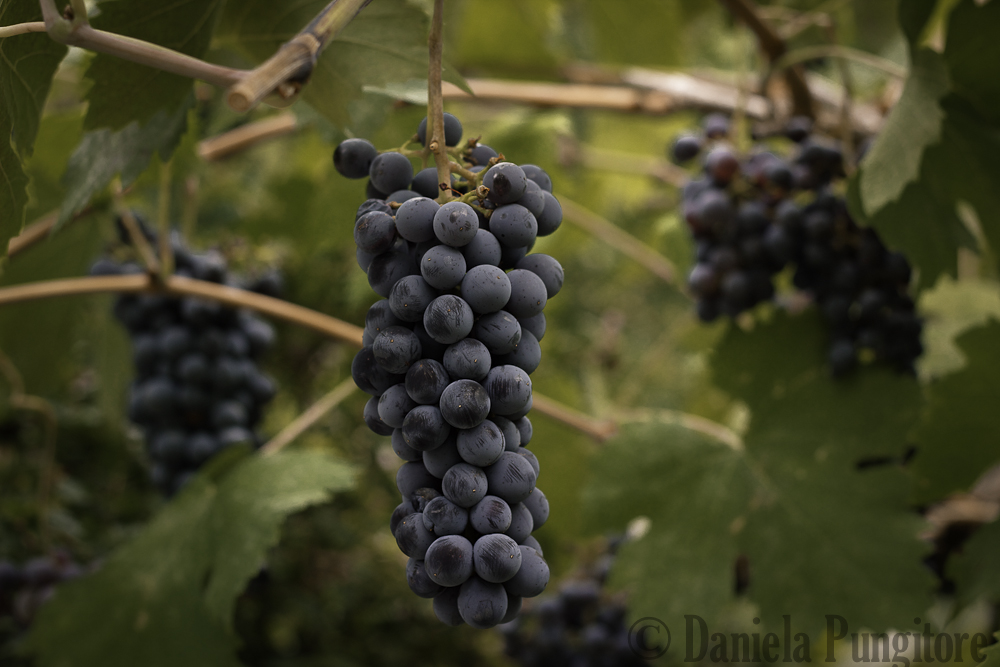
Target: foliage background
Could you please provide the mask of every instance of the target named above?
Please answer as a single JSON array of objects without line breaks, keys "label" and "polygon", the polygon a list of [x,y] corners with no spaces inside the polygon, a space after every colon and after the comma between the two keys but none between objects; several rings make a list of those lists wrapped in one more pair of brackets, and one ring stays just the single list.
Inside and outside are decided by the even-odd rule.
[{"label": "foliage background", "polygon": [[[676,426],[633,423],[604,445],[541,416],[534,417],[536,452],[553,517],[538,535],[553,571],[553,588],[597,555],[606,536],[645,516],[650,532],[623,548],[610,584],[629,593],[633,617],[657,616],[680,629],[683,614],[698,613],[720,628],[742,629],[758,614],[768,627],[790,613],[806,632],[819,633],[825,613],[845,614],[854,627],[909,628],[917,615],[945,627],[992,631],[998,598],[995,522],[975,536],[943,584],[921,563],[933,546],[919,539],[923,509],[971,486],[1000,456],[995,435],[1000,304],[995,261],[1000,205],[995,199],[998,81],[999,3],[792,0],[766,4],[773,12],[824,9],[836,19],[836,41],[914,67],[900,102],[852,188],[855,210],[918,266],[927,351],[917,380],[870,369],[835,384],[824,369],[822,324],[812,311],[793,317],[765,307],[741,325],[700,325],[679,292],[570,222],[537,245],[565,266],[567,286],[549,306],[543,365],[533,377],[536,389],[599,418],[644,408],[681,410],[714,420],[741,434],[745,447],[738,451]],[[386,91],[414,88],[425,75],[426,3],[376,0],[329,50],[294,111],[304,129],[216,163],[198,158],[199,140],[276,113],[265,106],[244,117],[227,110],[220,91],[101,56],[63,49],[41,34],[0,40],[0,126],[14,138],[0,149],[6,181],[0,200],[0,243],[53,209],[64,221],[93,202],[92,210],[42,244],[4,263],[0,285],[83,275],[93,260],[116,245],[106,186],[113,176],[132,184],[127,202],[152,218],[165,193],[172,216],[196,248],[220,247],[233,265],[250,274],[277,265],[285,276],[287,300],[360,324],[374,296],[356,265],[350,228],[364,185],[337,177],[329,155],[343,136],[366,136],[385,149],[404,143],[425,113],[420,106],[397,102]],[[96,577],[76,594],[57,595],[28,642],[8,626],[0,663],[22,664],[16,651],[41,648],[42,664],[178,664],[155,646],[214,646],[183,657],[185,664],[231,664],[234,648],[247,665],[505,664],[498,635],[441,626],[405,584],[404,561],[387,528],[396,501],[394,455],[359,419],[365,397],[357,393],[298,441],[293,452],[323,458],[330,475],[304,483],[316,493],[284,508],[272,523],[306,504],[255,550],[233,555],[250,578],[266,552],[266,565],[235,603],[214,609],[209,629],[194,621],[169,624],[135,644],[89,644],[94,608],[131,609],[130,591]],[[0,347],[24,377],[27,391],[52,401],[61,425],[54,458],[47,457],[39,421],[12,408],[0,389],[0,557],[20,562],[58,545],[79,559],[156,572],[166,557],[144,525],[193,524],[194,493],[166,506],[149,485],[144,447],[123,417],[131,364],[127,338],[110,316],[111,297],[96,296],[12,305],[0,308]],[[501,10],[486,0],[448,0],[445,50],[450,76],[559,81],[572,63],[708,70],[726,78],[763,70],[753,37],[716,3],[691,0],[511,0]],[[572,158],[582,147],[659,160],[672,137],[699,122],[695,112],[660,116],[465,101],[446,104],[466,129],[519,163],[538,163],[552,174],[557,193],[609,218],[686,270],[693,250],[675,209],[680,192],[655,179],[619,170],[616,160],[584,166]],[[245,66],[260,60],[307,21],[323,2],[301,3],[289,11],[259,0],[175,4],[163,13],[149,0],[106,0],[93,25],[150,39],[210,60]],[[278,321],[279,344],[265,364],[283,388],[268,413],[265,429],[271,435],[348,375],[353,349]],[[893,83],[864,65],[848,64],[858,97],[879,103]],[[38,6],[27,0],[0,0],[0,24],[35,19]],[[195,590],[177,588],[148,604],[210,606]],[[195,576],[215,568],[181,549],[177,569]],[[826,31],[812,27],[791,40],[790,48],[827,42]],[[261,496],[284,499],[278,474],[258,481]],[[37,488],[48,470],[56,476],[53,496],[41,507]],[[251,464],[222,462],[210,489]],[[749,586],[736,592],[736,557],[750,562]],[[810,72],[837,81],[835,62],[811,60]],[[890,464],[859,470],[858,461],[879,457]],[[125,612],[114,627],[132,632]]]}]

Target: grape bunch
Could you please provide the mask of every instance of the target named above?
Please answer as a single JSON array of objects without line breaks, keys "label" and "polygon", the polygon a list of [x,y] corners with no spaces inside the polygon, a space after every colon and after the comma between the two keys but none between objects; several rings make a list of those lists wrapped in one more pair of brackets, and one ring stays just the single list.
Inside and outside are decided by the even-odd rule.
[{"label": "grape bunch", "polygon": [[32,559],[20,566],[8,561],[0,561],[0,619],[11,618],[20,630],[29,627],[38,610],[54,593],[57,585],[81,576],[85,571],[64,551],[58,551],[49,555]]},{"label": "grape bunch", "polygon": [[686,185],[683,192],[683,214],[696,243],[696,262],[688,277],[689,288],[697,300],[697,315],[706,322],[723,315],[733,317],[775,296],[775,277],[787,267],[793,267],[792,284],[812,296],[830,330],[828,359],[832,373],[838,377],[854,369],[861,360],[879,360],[910,374],[923,349],[921,342],[922,321],[908,292],[912,268],[902,253],[890,251],[873,228],[856,225],[843,198],[844,157],[838,148],[813,135],[809,119],[793,118],[781,134],[796,147],[788,160],[760,145],[741,158],[725,141],[730,129],[727,117],[715,114],[707,117],[701,134],[680,136],[669,150],[674,161],[684,164],[702,155],[703,174]]},{"label": "grape bunch", "polygon": [[[392,448],[404,462],[395,478],[402,501],[392,514],[390,527],[401,551],[410,558],[406,575],[415,594],[432,599],[436,616],[446,624],[488,628],[516,617],[523,598],[539,595],[548,583],[549,569],[531,532],[544,524],[550,514],[546,496],[535,487],[540,465],[528,446],[531,440],[532,374],[539,365],[546,322],[543,308],[562,289],[563,269],[552,256],[530,252],[537,237],[553,233],[562,221],[562,209],[553,195],[550,177],[537,166],[508,163],[497,152],[474,139],[459,147],[463,130],[457,118],[445,113],[446,142],[458,173],[451,186],[459,198],[439,205],[437,173],[432,167],[414,174],[408,157],[400,152],[378,153],[372,143],[352,138],[338,145],[333,158],[338,172],[350,178],[369,177],[368,198],[358,209],[354,229],[358,263],[380,299],[367,312],[362,349],[353,360],[352,373],[358,386],[371,395],[363,414],[372,431],[391,438]],[[415,137],[426,142],[426,118]]]},{"label": "grape bunch", "polygon": [[[114,304],[114,314],[127,330],[132,342],[135,377],[130,389],[128,417],[142,429],[152,463],[152,479],[165,496],[175,494],[207,460],[228,446],[240,443],[257,446],[262,442],[254,430],[261,420],[263,407],[272,399],[277,389],[273,380],[258,368],[258,361],[276,338],[272,326],[252,314],[193,297],[179,298],[155,294],[121,295]],[[216,251],[192,253],[176,235],[172,240],[175,274],[218,283],[254,287],[261,292],[274,294],[280,287],[280,279],[271,273],[248,285],[229,273],[225,258]],[[137,264],[102,258],[91,268],[91,275],[111,275],[141,272]],[[152,243],[156,241],[155,233],[146,232]]]},{"label": "grape bunch", "polygon": [[584,577],[564,583],[556,595],[541,597],[516,620],[500,627],[505,641],[505,653],[523,667],[640,667],[647,663],[636,655],[629,646],[628,628],[626,624],[627,608],[623,602],[602,593],[602,588],[614,561],[614,555],[622,540],[616,539],[610,542],[608,551]]}]

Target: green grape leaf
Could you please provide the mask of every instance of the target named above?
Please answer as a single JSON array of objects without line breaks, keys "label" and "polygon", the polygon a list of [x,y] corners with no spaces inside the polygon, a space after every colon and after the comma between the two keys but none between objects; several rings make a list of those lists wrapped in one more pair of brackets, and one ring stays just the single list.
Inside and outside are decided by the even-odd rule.
[{"label": "green grape leaf", "polygon": [[918,310],[925,319],[923,337],[925,351],[918,363],[922,377],[934,379],[962,369],[968,360],[954,341],[963,332],[974,327],[984,325],[991,317],[1000,321],[1000,292],[995,284],[985,280],[960,280],[943,279],[933,289],[922,293]]},{"label": "green grape leaf", "polygon": [[[428,65],[427,42],[428,19],[423,10],[403,0],[380,0],[365,7],[325,49],[302,93],[304,100],[337,125],[349,126],[356,121],[351,115],[351,102],[361,98],[365,86],[380,89],[394,83],[402,84],[412,79],[426,78]],[[238,52],[256,62],[265,60],[313,19],[326,4],[326,0],[309,0],[290,6],[265,0],[249,0],[239,3],[229,2],[224,9],[216,35],[218,45]],[[446,68],[443,75],[445,79],[467,89],[467,85],[454,68]]]},{"label": "green grape leaf", "polygon": [[968,361],[965,368],[940,379],[929,387],[927,408],[916,435],[917,453],[912,465],[915,478],[915,500],[921,504],[941,499],[951,493],[965,490],[991,465],[1000,461],[1000,453],[996,445],[996,434],[1000,429],[1000,416],[992,407],[995,397],[1000,395],[1000,322],[991,319],[986,325],[970,330],[955,340]]},{"label": "green grape leaf", "polygon": [[64,177],[67,193],[60,210],[59,225],[86,206],[94,194],[104,189],[114,177],[120,175],[124,186],[132,183],[147,167],[154,154],[159,154],[162,159],[169,159],[188,127],[188,112],[193,102],[190,94],[172,114],[162,110],[157,112],[144,125],[134,121],[120,130],[115,131],[105,128],[86,133],[71,157]]},{"label": "green grape leaf", "polygon": [[[43,108],[55,72],[67,51],[67,47],[55,42],[43,33],[33,33],[0,39],[0,119],[6,118],[13,127],[12,133],[7,132],[10,128],[4,128],[4,144],[11,135],[18,153],[26,157],[31,154],[39,126]],[[42,20],[39,3],[32,0],[0,0],[0,25],[4,26]]]},{"label": "green grape leaf", "polygon": [[[193,80],[151,67],[130,62],[111,55],[98,54],[93,59],[86,74],[94,83],[87,96],[89,106],[85,124],[86,129],[107,128],[119,130],[135,121],[146,125],[160,110],[173,111],[191,94]],[[99,4],[100,14],[91,21],[96,28],[156,44],[201,59],[208,49],[223,0],[183,0],[166,4],[152,0],[104,0]]]},{"label": "green grape leaf", "polygon": [[866,214],[872,216],[889,203],[899,199],[907,185],[917,180],[920,171],[921,157],[926,147],[940,139],[941,125],[944,115],[937,102],[948,90],[947,73],[940,55],[928,49],[915,51],[912,67],[901,97],[890,113],[881,132],[864,161],[859,180],[861,200]]},{"label": "green grape leaf", "polygon": [[955,580],[957,601],[962,605],[969,604],[980,598],[993,602],[1000,600],[1000,569],[997,565],[997,555],[1000,551],[1000,522],[994,521],[979,529],[962,547],[961,552],[952,556],[949,560],[949,574]]},{"label": "green grape leaf", "polygon": [[20,158],[8,138],[13,128],[12,122],[5,109],[0,106],[0,137],[5,138],[0,140],[0,259],[6,257],[9,240],[21,232],[24,221],[24,212],[28,202],[27,188],[28,184],[28,177],[23,170]]},{"label": "green grape leaf", "polygon": [[978,3],[973,0],[964,0],[950,13],[946,46],[944,54],[953,83],[954,90],[972,103],[978,114],[994,124],[1000,124],[1000,86],[996,85],[1000,77],[1000,40],[996,39],[1000,31],[1000,6],[995,3]]},{"label": "green grape leaf", "polygon": [[898,10],[899,24],[911,47],[918,41],[925,27],[932,16],[938,4],[938,0],[911,0],[899,4]]},{"label": "green grape leaf", "polygon": [[620,532],[629,521],[641,515],[651,520],[648,535],[621,546],[612,575],[612,584],[631,590],[630,607],[636,617],[651,616],[663,620],[670,629],[683,627],[683,615],[696,614],[707,619],[718,618],[734,596],[731,574],[738,550],[733,527],[745,512],[752,493],[752,476],[741,453],[697,433],[671,425],[631,425],[606,445],[593,462],[595,483],[589,486],[584,496],[584,511],[594,529]]},{"label": "green grape leaf", "polygon": [[[9,240],[21,232],[24,220],[24,212],[29,200],[27,192],[28,178],[24,171],[21,158],[31,156],[41,119],[42,110],[55,72],[67,51],[66,47],[51,40],[47,34],[32,33],[0,39],[0,259],[6,256]],[[0,0],[0,26],[41,20],[40,4],[31,0]]]},{"label": "green grape leaf", "polygon": [[[734,555],[745,554],[749,563],[749,599],[758,606],[765,626],[779,627],[784,613],[812,630],[823,626],[825,614],[841,614],[853,625],[882,629],[905,624],[930,604],[931,578],[920,563],[926,548],[917,537],[922,520],[907,505],[910,477],[900,465],[888,465],[859,469],[858,463],[869,458],[902,456],[921,401],[916,381],[878,368],[864,368],[850,378],[832,381],[823,365],[825,337],[817,316],[777,317],[746,332],[732,326],[713,357],[713,370],[718,386],[746,404],[751,415],[743,452],[707,444],[664,428],[639,436],[628,430],[598,458],[595,488],[589,492],[589,511],[605,529],[641,513],[652,519],[649,535],[622,550],[620,567],[641,601],[674,619],[685,609],[720,610],[727,596],[734,602]],[[867,539],[877,534],[877,548]]]},{"label": "green grape leaf", "polygon": [[41,666],[77,667],[104,666],[237,666],[235,635],[228,629],[236,596],[264,563],[269,548],[277,544],[281,525],[289,514],[327,499],[330,493],[346,490],[353,485],[353,472],[348,466],[322,453],[299,451],[267,457],[224,454],[212,463],[132,541],[110,556],[95,573],[60,587],[58,595],[42,609],[25,643]]}]

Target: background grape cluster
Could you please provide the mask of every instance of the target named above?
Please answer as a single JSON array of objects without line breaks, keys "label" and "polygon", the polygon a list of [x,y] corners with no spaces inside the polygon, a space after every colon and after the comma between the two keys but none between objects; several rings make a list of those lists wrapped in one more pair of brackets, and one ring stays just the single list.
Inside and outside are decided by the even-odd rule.
[{"label": "background grape cluster", "polygon": [[780,157],[766,145],[757,145],[744,157],[726,143],[730,123],[724,115],[709,115],[700,134],[679,137],[671,148],[672,158],[686,164],[703,154],[703,174],[683,188],[683,215],[696,242],[697,262],[689,275],[689,288],[696,299],[699,318],[709,322],[721,315],[733,317],[775,296],[775,280],[787,266],[794,266],[792,285],[812,296],[830,329],[828,360],[834,376],[853,370],[861,358],[885,361],[901,372],[911,372],[923,349],[920,338],[923,326],[909,292],[911,268],[903,254],[889,250],[874,229],[856,225],[839,190],[845,173],[842,150],[814,134],[807,118],[792,118],[782,134],[796,146],[789,159]]},{"label": "background grape cluster", "polygon": [[19,566],[9,561],[0,561],[0,635],[10,631],[16,633],[29,627],[41,605],[51,597],[60,583],[74,579],[85,573],[85,569],[81,567],[65,552],[60,550],[48,555],[34,558]]},{"label": "background grape cluster", "polygon": [[542,596],[523,612],[520,618],[501,627],[505,642],[505,653],[523,667],[636,667],[647,664],[629,646],[629,631],[626,622],[628,610],[622,599],[612,598],[602,590],[614,561],[615,554],[624,537],[610,540],[607,552],[581,577],[565,582],[557,594]]},{"label": "background grape cluster", "polygon": [[[216,302],[191,297],[179,298],[156,294],[121,295],[114,304],[114,314],[128,332],[132,342],[135,378],[130,388],[128,416],[142,430],[152,464],[152,480],[165,495],[175,494],[208,459],[233,444],[262,445],[262,440],[254,430],[262,418],[262,408],[275,396],[275,382],[258,368],[258,360],[274,342],[274,330],[268,323],[246,311],[224,307]],[[276,295],[280,289],[280,278],[273,273],[248,282],[229,273],[225,258],[215,250],[195,254],[187,248],[177,234],[171,239],[176,275],[252,289],[265,294]],[[139,265],[103,258],[92,267],[93,275],[112,275],[141,272]],[[144,235],[155,245],[157,235],[147,230]]]},{"label": "background grape cluster", "polygon": [[[547,174],[537,166],[506,163],[493,149],[473,139],[458,150],[463,128],[456,117],[445,114],[445,139],[463,168],[451,185],[462,199],[439,205],[437,171],[432,167],[414,174],[409,158],[399,152],[380,153],[367,141],[353,138],[338,145],[333,158],[339,173],[351,178],[368,178],[368,199],[358,208],[354,230],[358,263],[381,300],[372,305],[366,317],[363,348],[354,359],[352,372],[357,385],[372,396],[364,411],[365,421],[374,432],[391,437],[393,449],[404,460],[396,479],[402,501],[392,514],[391,528],[400,549],[410,558],[406,574],[415,594],[434,599],[434,612],[443,623],[488,628],[517,617],[522,598],[539,595],[548,583],[549,569],[531,532],[546,522],[550,510],[543,492],[535,487],[540,466],[529,448],[533,430],[527,415],[533,405],[530,375],[539,365],[545,326],[544,305],[562,289],[563,269],[552,256],[529,253],[537,237],[553,233],[561,223],[562,212]],[[414,138],[426,142],[426,118]]]}]

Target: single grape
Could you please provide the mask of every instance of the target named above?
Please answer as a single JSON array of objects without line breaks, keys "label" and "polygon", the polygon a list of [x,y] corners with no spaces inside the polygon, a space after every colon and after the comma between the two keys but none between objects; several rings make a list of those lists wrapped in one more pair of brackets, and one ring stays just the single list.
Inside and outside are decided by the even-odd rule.
[{"label": "single grape", "polygon": [[401,429],[404,419],[411,409],[417,405],[409,396],[404,384],[398,384],[389,388],[379,397],[377,411],[382,423],[386,424],[393,429]]},{"label": "single grape", "polygon": [[543,191],[552,193],[552,181],[549,175],[539,166],[532,164],[526,164],[521,166],[521,168],[527,178],[536,183]]},{"label": "single grape", "polygon": [[415,513],[402,519],[398,524],[394,533],[397,545],[402,552],[411,558],[422,560],[429,548],[436,538],[434,534],[425,527],[421,514]]},{"label": "single grape", "polygon": [[468,270],[461,282],[461,292],[462,296],[476,314],[484,314],[499,311],[507,304],[511,295],[511,283],[506,273],[497,267],[486,265],[478,265]]},{"label": "single grape", "polygon": [[[527,546],[535,550],[540,556],[544,555],[540,544],[536,538],[529,535],[522,543],[523,546]],[[523,562],[523,553],[522,555],[522,564]]]},{"label": "single grape", "polygon": [[[463,128],[461,123],[458,118],[448,112],[443,113],[444,125],[445,142],[448,147],[453,147],[458,145],[461,140],[463,132]],[[418,139],[422,145],[426,145],[428,118],[424,117],[418,127],[417,133]]]},{"label": "single grape", "polygon": [[455,587],[451,588],[447,588],[440,594],[434,598],[433,609],[436,617],[442,622],[449,626],[456,627],[462,625],[464,621],[460,613],[458,605],[458,600],[460,593],[460,587]]},{"label": "single grape", "polygon": [[376,363],[388,373],[399,374],[405,373],[414,362],[421,358],[421,345],[413,331],[402,326],[392,326],[386,328],[376,336],[372,348]]},{"label": "single grape", "polygon": [[541,358],[541,349],[537,340],[530,331],[522,330],[521,337],[514,350],[508,354],[499,356],[496,360],[497,365],[512,365],[520,368],[530,375],[537,369],[540,364]]},{"label": "single grape", "polygon": [[555,232],[561,225],[563,218],[563,213],[561,205],[555,197],[550,192],[544,192],[545,206],[541,215],[537,216],[536,220],[537,224],[537,236],[546,236]]},{"label": "single grape", "polygon": [[440,206],[433,219],[433,229],[435,236],[440,242],[453,247],[461,247],[467,245],[476,237],[479,226],[479,221],[476,212],[470,205],[457,201],[453,201]]},{"label": "single grape", "polygon": [[492,359],[489,351],[483,343],[473,338],[466,338],[446,348],[443,358],[443,365],[449,376],[455,379],[469,379],[479,381],[485,380],[492,365]]},{"label": "single grape", "polygon": [[495,496],[487,495],[469,510],[469,520],[473,528],[484,535],[496,533],[505,533],[510,526],[512,517],[510,506],[503,500]]},{"label": "single grape", "polygon": [[462,585],[472,576],[474,568],[474,548],[472,543],[464,537],[459,535],[446,535],[437,538],[428,548],[425,556],[424,565],[427,574],[430,580],[444,587],[454,587]]},{"label": "single grape", "polygon": [[400,153],[396,152],[387,152],[376,156],[371,163],[369,174],[372,186],[382,193],[390,193],[408,188],[413,179],[413,167],[408,158]]},{"label": "single grape", "polygon": [[421,321],[424,313],[430,303],[438,296],[439,292],[422,277],[418,275],[409,275],[398,280],[390,290],[388,301],[392,312],[398,320],[411,323]]},{"label": "single grape", "polygon": [[393,248],[372,258],[367,273],[370,286],[379,296],[388,297],[393,286],[397,281],[406,276],[420,273],[406,249]]},{"label": "single grape", "polygon": [[535,240],[538,234],[538,223],[534,215],[525,206],[515,203],[500,206],[494,210],[489,220],[489,230],[500,242],[502,246],[510,248],[521,248],[531,245]]},{"label": "single grape", "polygon": [[468,161],[474,166],[481,166],[485,167],[491,159],[498,157],[498,152],[487,145],[478,143],[469,151]]},{"label": "single grape", "polygon": [[514,350],[521,337],[521,327],[516,317],[506,311],[502,310],[481,316],[476,322],[471,333],[473,337],[483,343],[491,355],[501,355],[510,353]]},{"label": "single grape", "polygon": [[508,594],[523,597],[534,597],[542,593],[548,584],[550,574],[549,569],[541,554],[530,547],[520,544],[519,549],[522,555],[521,566],[513,577],[504,583],[504,587]]},{"label": "single grape", "polygon": [[450,377],[444,366],[439,362],[433,359],[423,359],[414,363],[407,371],[405,382],[406,391],[410,398],[418,404],[429,405],[436,405],[440,399],[442,393],[450,383]]},{"label": "single grape", "polygon": [[526,318],[517,318],[522,331],[530,331],[538,341],[542,340],[544,336],[546,328],[546,319],[544,313],[540,313],[537,315]]},{"label": "single grape", "polygon": [[467,379],[460,379],[449,384],[442,394],[439,405],[442,415],[449,424],[458,429],[471,429],[482,423],[490,411],[490,399],[482,385],[475,381]]},{"label": "single grape", "polygon": [[379,396],[387,389],[403,380],[404,376],[387,371],[378,364],[372,347],[365,347],[357,353],[352,363],[352,377],[359,388],[374,396]]},{"label": "single grape", "polygon": [[528,538],[534,529],[533,516],[523,502],[511,505],[511,525],[505,532],[507,536],[517,543],[521,543]]},{"label": "single grape", "polygon": [[529,402],[531,395],[531,381],[529,376],[521,369],[515,366],[507,365],[500,365],[491,369],[484,384],[485,389],[490,398],[493,413],[503,416],[514,414],[525,407]]},{"label": "single grape", "polygon": [[674,142],[670,150],[670,155],[673,161],[679,164],[683,164],[691,161],[702,151],[702,141],[696,136],[687,135],[678,137]]},{"label": "single grape", "polygon": [[505,450],[505,442],[503,432],[493,421],[487,419],[471,429],[465,429],[458,432],[456,444],[458,453],[465,462],[478,467],[486,467],[496,462]]},{"label": "single grape", "polygon": [[523,504],[531,514],[533,522],[533,530],[537,530],[543,526],[547,520],[549,515],[549,504],[547,499],[540,489],[535,488],[523,502]]},{"label": "single grape", "polygon": [[432,199],[424,197],[418,197],[406,201],[396,210],[395,219],[396,228],[400,236],[405,240],[416,243],[430,241],[435,238],[433,224],[435,215],[441,207]]},{"label": "single grape", "polygon": [[469,335],[473,328],[474,318],[473,312],[468,303],[458,296],[446,294],[433,300],[427,308],[423,317],[423,324],[426,331],[431,338],[441,344],[448,345],[456,343]]},{"label": "single grape", "polygon": [[430,405],[419,405],[408,413],[402,425],[402,433],[404,441],[412,449],[423,452],[434,449],[444,444],[451,431],[450,425],[444,420],[438,407]]},{"label": "single grape", "polygon": [[[397,488],[404,499],[410,499],[414,492],[423,488],[435,489],[440,488],[440,481],[429,472],[421,462],[404,462],[396,472],[396,482]],[[419,511],[415,506],[415,511]]]},{"label": "single grape", "polygon": [[462,619],[471,626],[478,629],[486,629],[494,627],[505,617],[507,609],[507,596],[503,585],[484,581],[479,576],[473,576],[459,588],[458,603],[458,609]]},{"label": "single grape", "polygon": [[408,561],[406,571],[408,585],[413,592],[420,597],[428,599],[434,597],[444,590],[443,585],[433,579],[427,572],[425,568],[425,561],[411,558]]},{"label": "single grape", "polygon": [[505,451],[495,464],[485,469],[486,480],[489,486],[490,493],[503,499],[512,505],[523,501],[530,495],[535,486],[537,476],[527,460],[515,453]]},{"label": "single grape", "polygon": [[505,451],[516,452],[521,446],[521,433],[513,421],[505,417],[494,415],[489,418],[495,423],[502,433],[504,440]]},{"label": "single grape", "polygon": [[[527,182],[527,186],[523,195],[516,203],[522,206],[530,212],[536,218],[544,212],[545,205],[546,201],[542,190],[538,184],[529,179]],[[537,220],[536,222],[536,237],[537,235]]]},{"label": "single grape", "polygon": [[527,178],[523,170],[515,164],[508,162],[501,162],[489,169],[483,178],[482,184],[489,189],[488,199],[496,205],[511,204],[521,198],[527,186]]},{"label": "single grape", "polygon": [[[478,539],[473,548],[473,560],[475,573],[485,581],[496,584],[500,584],[511,579],[517,572],[521,565],[522,555],[518,545],[511,537],[501,534],[488,534]],[[475,509],[470,514],[470,518],[475,515]]]},{"label": "single grape", "polygon": [[468,510],[453,503],[443,495],[430,501],[424,509],[423,516],[425,526],[439,536],[448,535],[458,535],[464,532],[468,524]]},{"label": "single grape", "polygon": [[379,397],[372,396],[365,405],[363,416],[365,422],[369,429],[379,435],[391,435],[393,428],[381,420],[378,411]]},{"label": "single grape", "polygon": [[433,247],[424,254],[419,262],[421,274],[428,284],[439,290],[449,290],[460,284],[466,274],[466,259],[460,250],[446,245],[438,245]]},{"label": "single grape", "polygon": [[500,243],[492,233],[485,229],[480,228],[473,239],[466,245],[461,248],[468,269],[482,265],[498,266],[501,261],[502,251]]},{"label": "single grape", "polygon": [[445,475],[441,483],[443,492],[445,497],[460,507],[469,508],[476,504],[486,496],[488,483],[486,473],[481,469],[465,463],[461,463],[453,466]]},{"label": "single grape", "polygon": [[422,461],[422,452],[412,448],[403,440],[402,428],[396,428],[391,435],[391,445],[393,450],[397,456],[405,461]]},{"label": "single grape", "polygon": [[547,298],[552,298],[561,290],[564,280],[564,272],[560,263],[554,258],[546,254],[534,253],[526,256],[516,264],[516,268],[530,271],[538,276],[546,287]]},{"label": "single grape", "polygon": [[376,147],[370,141],[355,138],[342,141],[334,151],[333,159],[336,170],[346,178],[355,179],[360,179],[368,176],[372,162],[378,154]]}]

